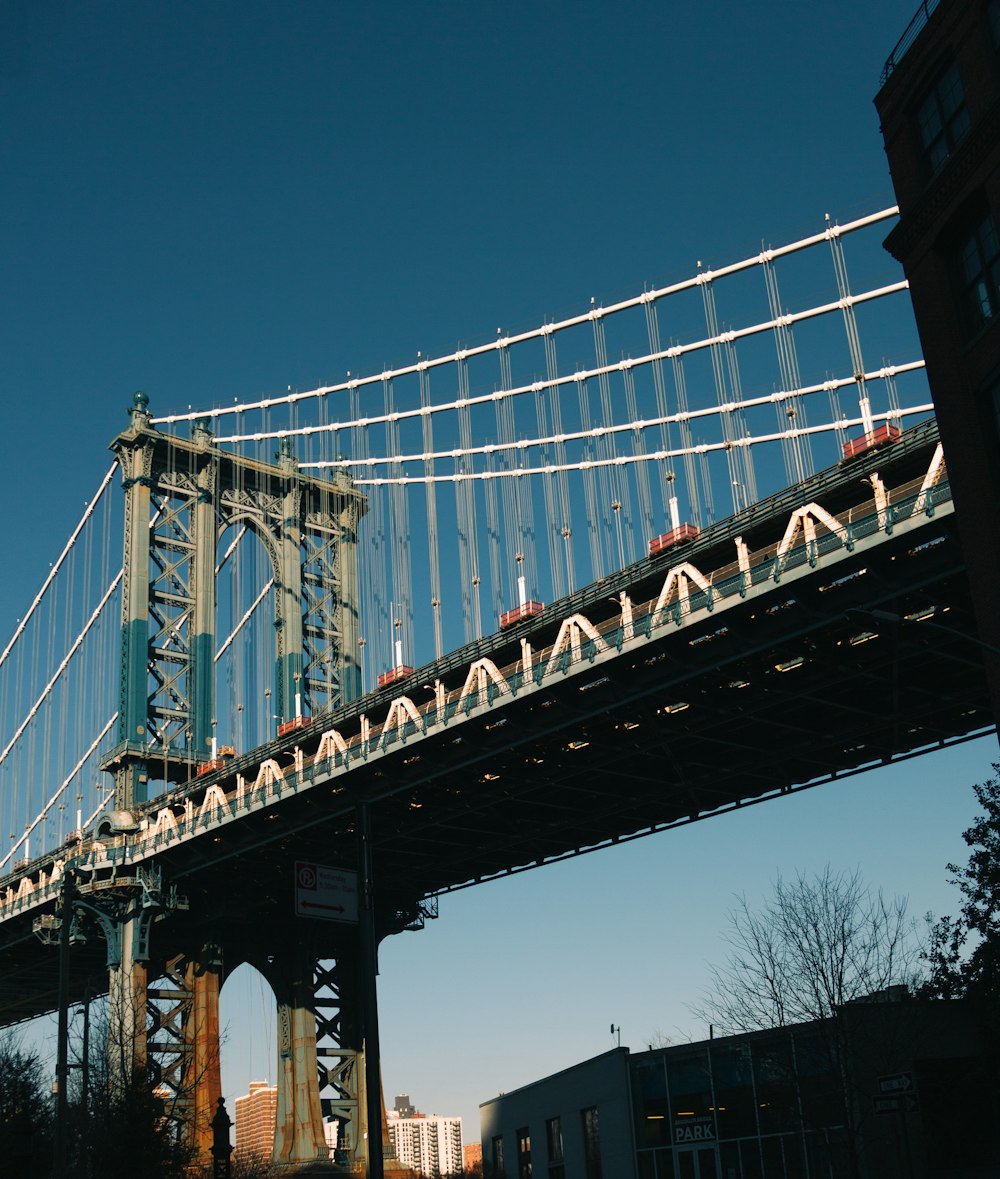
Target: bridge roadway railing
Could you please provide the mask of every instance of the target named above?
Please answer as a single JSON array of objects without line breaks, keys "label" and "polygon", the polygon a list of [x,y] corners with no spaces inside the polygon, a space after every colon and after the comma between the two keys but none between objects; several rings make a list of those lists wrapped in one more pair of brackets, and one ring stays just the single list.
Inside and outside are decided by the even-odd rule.
[{"label": "bridge roadway railing", "polygon": [[[531,627],[518,627],[519,658],[500,667],[490,660],[490,644],[462,648],[468,662],[440,661],[420,670],[395,698],[366,696],[353,708],[315,719],[311,729],[267,745],[221,771],[198,779],[147,804],[139,818],[139,831],[58,849],[0,883],[0,922],[55,901],[65,866],[71,862],[93,878],[126,878],[164,849],[198,837],[317,785],[323,784],[472,717],[479,717],[565,676],[580,673],[698,621],[715,618],[723,630],[726,609],[828,568],[832,584],[860,575],[855,571],[837,577],[837,562],[898,532],[919,532],[932,516],[952,513],[951,492],[938,447],[927,474],[823,518],[816,516],[817,500],[796,496],[781,496],[784,508],[795,502],[782,538],[704,574],[693,564],[696,548],[672,552],[674,564],[647,562],[631,567],[631,583],[664,573],[659,594],[634,604],[627,594],[629,578],[603,579],[600,596],[589,590],[561,602],[558,635],[536,651],[531,645]],[[598,604],[618,606],[616,612],[593,623],[581,610]],[[433,689],[434,699],[418,706],[405,692],[415,684]],[[510,635],[495,636],[496,649],[512,647]],[[765,608],[774,613],[789,603],[786,598]],[[377,706],[385,714],[378,724],[369,715]],[[292,766],[282,767],[277,756],[291,755]],[[452,669],[465,678],[444,683]],[[719,630],[692,640],[697,643],[710,640]],[[331,800],[331,815],[337,811],[336,793]],[[300,742],[316,749],[308,754]]]}]

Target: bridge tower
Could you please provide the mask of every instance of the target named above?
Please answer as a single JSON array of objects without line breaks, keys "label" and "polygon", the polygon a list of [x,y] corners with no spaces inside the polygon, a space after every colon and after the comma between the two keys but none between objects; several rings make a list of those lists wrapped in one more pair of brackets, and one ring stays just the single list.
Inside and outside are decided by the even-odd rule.
[{"label": "bridge tower", "polygon": [[[114,811],[101,822],[109,834],[136,829],[136,809],[148,800],[153,777],[166,788],[189,780],[215,753],[216,682],[215,673],[218,546],[226,527],[249,529],[267,551],[273,579],[274,667],[269,710],[280,725],[350,701],[361,693],[358,605],[357,529],[367,502],[345,473],[326,480],[303,474],[284,440],[273,465],[218,448],[206,420],[195,421],[188,439],[155,429],[144,393],[135,393],[128,427],[110,443],[122,469],[125,504],[118,740],[101,765],[114,778]],[[154,1056],[164,1017],[158,1001],[169,1011],[173,1077],[193,1079],[194,1092],[184,1098],[192,1141],[205,1152],[211,1145],[210,1115],[221,1092],[218,1041],[218,998],[222,968],[216,939],[181,948],[173,944],[157,985],[150,967],[152,925],[165,911],[142,895],[109,917],[110,1002],[123,1040],[130,1044],[132,1069]],[[312,968],[298,956],[289,974],[274,979],[284,1040],[279,1046],[280,1108],[289,1127],[298,1127],[294,1142],[284,1144],[283,1162],[309,1161],[325,1154],[316,1077],[315,991]]]},{"label": "bridge tower", "polygon": [[116,810],[128,810],[147,799],[152,761],[166,782],[184,782],[211,755],[215,714],[215,637],[217,544],[226,526],[247,527],[262,544],[270,560],[274,582],[274,677],[272,707],[280,722],[355,699],[361,692],[356,532],[367,503],[346,473],[325,481],[302,473],[284,440],[275,466],[217,448],[205,420],[194,422],[190,439],[164,434],[153,427],[145,393],[135,393],[128,428],[111,442],[122,469],[125,507],[118,741],[102,765],[114,775]]}]

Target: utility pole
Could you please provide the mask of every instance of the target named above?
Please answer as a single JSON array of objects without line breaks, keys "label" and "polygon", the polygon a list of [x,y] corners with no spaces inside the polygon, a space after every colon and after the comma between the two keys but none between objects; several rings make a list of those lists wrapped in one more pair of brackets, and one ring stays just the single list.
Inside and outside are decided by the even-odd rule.
[{"label": "utility pole", "polygon": [[369,804],[361,800],[357,807],[360,869],[360,908],[359,947],[365,1064],[365,1094],[367,1117],[366,1179],[384,1179],[384,1164],[382,1142],[382,1110],[379,1037],[377,1003],[377,947]]}]

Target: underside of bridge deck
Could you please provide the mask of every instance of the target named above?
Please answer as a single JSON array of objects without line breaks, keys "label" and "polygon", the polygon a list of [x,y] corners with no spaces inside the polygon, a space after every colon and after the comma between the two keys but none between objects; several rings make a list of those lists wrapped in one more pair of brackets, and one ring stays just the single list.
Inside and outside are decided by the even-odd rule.
[{"label": "underside of bridge deck", "polygon": [[[156,863],[189,903],[155,928],[152,945],[178,949],[219,942],[227,970],[308,940],[318,957],[337,957],[344,947],[343,929],[294,917],[294,863],[300,859],[352,869],[356,863],[355,809],[359,798],[371,803],[378,921],[383,936],[418,921],[424,898],[819,784],[927,750],[989,730],[993,723],[953,512],[943,510],[910,530],[903,528],[795,579],[777,580],[716,613],[708,612],[554,681],[405,742],[354,766],[203,835],[163,846]],[[893,457],[870,456],[702,534],[685,558],[705,571],[731,561],[735,535],[757,550],[777,542],[796,504],[816,500],[834,514],[865,498],[858,489],[877,468],[888,487],[919,479],[937,442],[932,426],[918,429]],[[580,610],[596,625],[615,615],[623,589],[637,602],[655,597],[670,565],[669,553],[584,590],[538,619],[418,671],[407,691],[420,705],[437,679],[462,678],[470,661],[487,653],[498,667],[516,664],[526,634],[536,650],[554,642],[560,619]],[[0,931],[0,1023],[53,1008],[56,984],[55,951],[38,945],[25,922],[12,919]],[[290,764],[295,744],[311,757],[325,728],[348,723],[346,712],[255,753]],[[74,994],[102,969],[99,951],[91,944],[73,949]],[[352,715],[379,707],[368,697],[354,705]]]}]

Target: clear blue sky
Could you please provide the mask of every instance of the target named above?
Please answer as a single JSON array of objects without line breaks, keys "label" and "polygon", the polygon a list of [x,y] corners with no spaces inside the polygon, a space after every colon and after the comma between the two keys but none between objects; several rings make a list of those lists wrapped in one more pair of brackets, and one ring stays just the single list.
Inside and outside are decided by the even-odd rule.
[{"label": "clear blue sky", "polygon": [[[698,259],[718,264],[818,229],[826,211],[843,221],[893,202],[872,100],[882,63],[911,16],[912,0],[818,6],[789,3],[398,3],[100,0],[85,4],[4,0],[0,7],[0,223],[4,302],[0,323],[0,405],[5,416],[7,509],[0,518],[7,556],[0,608],[8,633],[97,483],[132,390],[145,388],[157,413],[315,384],[484,337],[653,283],[689,275]],[[961,831],[973,816],[970,783],[983,777],[997,747],[990,741],[443,900],[439,922],[384,947],[380,985],[386,1095],[406,1090],[425,1111],[462,1114],[474,1140],[480,1101],[611,1046],[609,1022],[621,1023],[623,1042],[642,1048],[655,1030],[700,1037],[685,1004],[696,998],[734,892],[762,895],[776,871],[859,866],[872,883],[909,895],[914,912],[954,907],[943,864],[962,855]],[[274,1069],[263,1035],[228,996],[227,1096]]]}]

